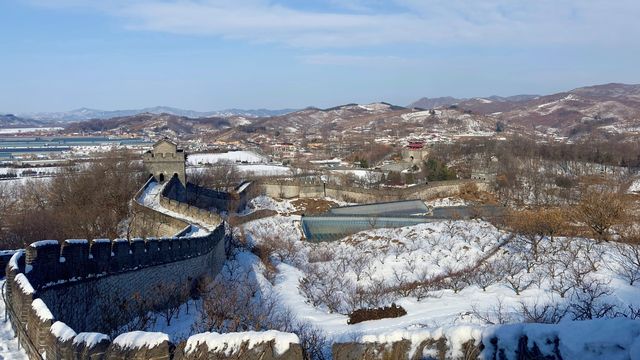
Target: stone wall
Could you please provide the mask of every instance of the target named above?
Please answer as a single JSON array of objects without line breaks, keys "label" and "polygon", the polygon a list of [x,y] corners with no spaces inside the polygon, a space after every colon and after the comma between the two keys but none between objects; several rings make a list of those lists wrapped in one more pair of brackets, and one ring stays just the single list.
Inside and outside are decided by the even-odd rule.
[{"label": "stone wall", "polygon": [[283,181],[265,180],[260,183],[263,194],[276,198],[282,198],[286,199],[297,198],[309,198],[328,197],[347,202],[364,203],[382,202],[412,199],[416,199],[427,200],[439,197],[450,196],[454,196],[458,194],[461,186],[470,183],[475,183],[479,190],[488,190],[489,186],[487,183],[475,180],[461,180],[434,182],[428,184],[418,185],[412,187],[404,188],[367,189],[352,187],[340,186],[332,184],[312,183],[300,183],[289,181]]},{"label": "stone wall", "polygon": [[189,183],[187,184],[186,201],[190,204],[200,208],[209,209],[214,209],[217,211],[237,212],[245,207],[248,200],[246,188],[243,191],[239,192],[235,189],[230,191],[219,191],[206,188]]},{"label": "stone wall", "polygon": [[176,218],[143,205],[137,201],[152,181],[156,181],[151,176],[147,181],[135,195],[131,202],[132,217],[131,230],[131,236],[138,237],[169,237],[174,236],[189,225],[186,221]]},{"label": "stone wall", "polygon": [[180,202],[161,196],[160,199],[160,205],[165,208],[185,216],[193,219],[201,223],[208,224],[215,224],[221,222],[220,216],[216,213]]},{"label": "stone wall", "polygon": [[140,204],[136,201],[132,201],[131,205],[133,214],[131,235],[135,237],[167,237],[174,236],[186,227],[190,225],[187,222],[155,210]]},{"label": "stone wall", "polygon": [[161,182],[168,181],[175,174],[183,185],[186,186],[186,171],[185,167],[186,155],[182,150],[178,149],[175,144],[165,141],[160,141],[155,144],[153,150],[143,154],[143,163],[147,172],[155,177],[157,181]]},{"label": "stone wall", "polygon": [[360,336],[355,342],[333,343],[332,350],[334,360],[383,360],[387,359],[402,360],[436,359],[440,360],[459,359],[507,359],[522,360],[541,359],[550,360],[573,359],[636,359],[638,346],[640,346],[640,322],[635,319],[621,317],[576,321],[563,321],[557,324],[528,323],[501,324],[488,326],[472,325],[456,325],[430,329],[396,330],[385,334]]},{"label": "stone wall", "polygon": [[207,236],[186,238],[164,238],[134,239],[130,242],[124,239],[110,240],[67,240],[60,246],[57,241],[37,242],[26,248],[26,268],[30,270],[26,275],[39,297],[46,303],[56,318],[77,330],[96,332],[112,331],[103,324],[102,317],[104,313],[115,312],[118,300],[129,299],[136,293],[144,295],[151,294],[154,287],[159,284],[188,284],[203,275],[215,275],[222,266],[225,259],[225,232],[224,225],[220,225],[216,230]]},{"label": "stone wall", "polygon": [[[118,359],[158,360],[179,359],[189,360],[204,359],[256,359],[293,360],[302,358],[302,350],[295,335],[276,332],[275,336],[266,336],[254,333],[225,334],[226,338],[218,339],[210,333],[193,335],[188,341],[177,346],[170,341],[168,334],[137,331],[122,334],[111,340],[106,334],[91,332],[78,332],[57,318],[50,309],[49,304],[39,297],[47,288],[58,288],[74,282],[73,278],[60,283],[43,283],[51,278],[47,273],[42,273],[41,260],[50,265],[54,259],[62,260],[61,253],[55,254],[56,246],[53,242],[41,242],[26,253],[23,249],[13,256],[6,268],[7,278],[5,292],[6,309],[19,342],[30,359],[81,359],[85,360]],[[74,255],[99,255],[89,249],[89,253],[82,252],[87,242],[65,242],[62,252],[69,257],[69,263],[80,259]],[[134,244],[130,248],[132,253],[127,262],[118,262],[118,267],[123,266],[122,271],[135,262]],[[107,271],[97,279],[114,277]],[[72,269],[67,267],[63,277],[70,276]],[[65,301],[65,297],[48,301]],[[83,309],[75,309],[78,313],[83,314]],[[99,240],[97,244],[109,244]],[[114,242],[116,247],[120,248],[119,242]],[[61,270],[52,272],[62,275]],[[60,264],[67,264],[66,258]],[[28,279],[29,274],[35,279]],[[68,246],[70,250],[63,251]]]},{"label": "stone wall", "polygon": [[[90,242],[86,240],[67,240],[61,245],[58,241],[48,240],[33,243],[25,251],[21,250],[12,257],[6,268],[7,279],[6,302],[10,319],[19,340],[31,358],[37,359],[46,352],[48,358],[87,358],[96,352],[108,354],[110,358],[126,358],[119,355],[111,357],[110,353],[122,353],[123,349],[118,350],[102,332],[110,331],[102,320],[104,314],[117,313],[120,302],[113,299],[130,299],[136,292],[147,296],[157,284],[190,284],[200,276],[217,274],[225,260],[227,238],[224,223],[208,236],[187,238],[116,240],[98,239]],[[138,350],[146,354],[139,358],[149,358],[149,354],[158,354],[157,359],[170,358],[170,352],[176,347],[169,343]],[[78,340],[77,336],[93,340],[91,344]]]}]

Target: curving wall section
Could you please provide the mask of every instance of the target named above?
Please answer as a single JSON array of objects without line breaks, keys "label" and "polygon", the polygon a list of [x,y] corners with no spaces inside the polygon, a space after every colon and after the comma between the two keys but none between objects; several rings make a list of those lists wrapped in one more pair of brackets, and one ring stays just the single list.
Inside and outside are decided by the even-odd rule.
[{"label": "curving wall section", "polygon": [[[33,358],[39,358],[38,354],[47,354],[47,358],[76,358],[80,352],[84,354],[103,353],[118,351],[103,332],[111,331],[104,320],[104,316],[118,311],[119,299],[129,299],[135,294],[147,295],[158,284],[188,284],[203,276],[216,274],[224,264],[227,239],[224,223],[207,236],[187,238],[137,239],[131,241],[120,239],[113,240],[99,239],[90,242],[86,240],[67,240],[61,245],[56,240],[46,240],[33,243],[26,249],[15,254],[7,265],[6,298],[7,308],[20,342]],[[173,347],[168,338],[153,345],[156,352],[169,354]]]}]

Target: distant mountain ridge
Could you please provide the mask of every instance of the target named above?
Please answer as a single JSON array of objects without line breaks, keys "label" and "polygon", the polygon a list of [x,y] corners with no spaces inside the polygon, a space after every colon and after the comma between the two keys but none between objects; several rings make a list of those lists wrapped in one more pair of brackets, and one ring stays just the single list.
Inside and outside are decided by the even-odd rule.
[{"label": "distant mountain ridge", "polygon": [[0,114],[0,127],[10,127],[14,128],[19,127],[30,127],[35,126],[33,127],[44,126],[43,122],[36,120],[19,117],[13,114]]},{"label": "distant mountain ridge", "polygon": [[41,121],[68,122],[74,122],[95,119],[108,119],[118,117],[133,116],[146,113],[153,114],[167,114],[192,118],[221,117],[240,116],[252,118],[259,117],[277,116],[296,111],[296,109],[278,109],[274,110],[266,109],[251,109],[247,110],[241,109],[229,109],[217,111],[209,111],[203,112],[164,106],[157,106],[148,108],[127,110],[115,110],[109,111],[86,108],[82,108],[65,112],[49,112],[27,113],[17,114],[22,118],[31,119]]},{"label": "distant mountain ridge", "polygon": [[514,103],[528,101],[536,98],[540,95],[528,95],[524,94],[522,95],[517,95],[504,97],[495,95],[484,98],[480,97],[474,98],[455,98],[450,96],[433,98],[424,97],[417,100],[408,105],[408,108],[413,108],[430,109],[460,104],[461,103],[478,101],[487,103],[490,102],[500,102],[505,103],[510,102]]}]

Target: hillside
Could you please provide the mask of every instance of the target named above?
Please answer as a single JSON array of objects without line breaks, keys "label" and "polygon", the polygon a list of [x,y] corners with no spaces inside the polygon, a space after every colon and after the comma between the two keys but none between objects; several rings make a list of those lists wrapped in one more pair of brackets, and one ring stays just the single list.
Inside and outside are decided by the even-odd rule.
[{"label": "hillside", "polygon": [[[452,104],[447,104],[477,115],[487,116],[508,125],[533,130],[534,128],[539,132],[571,137],[599,134],[638,133],[640,118],[640,85],[631,85],[613,83],[579,88],[555,94],[542,96],[525,95],[504,98],[495,96],[486,98],[458,99]],[[422,98],[411,105],[415,106],[428,103]]]},{"label": "hillside", "polygon": [[366,137],[371,136],[380,137],[385,135],[406,136],[411,134],[432,133],[442,133],[450,135],[480,132],[493,132],[495,128],[495,120],[485,116],[477,116],[465,113],[457,109],[445,109],[432,112],[405,108],[384,103],[362,104],[349,104],[326,109],[310,108],[281,116],[255,119],[251,120],[251,124],[229,129],[220,135],[222,139],[239,139],[248,138],[257,141],[265,134],[272,134],[284,140],[293,140],[298,139],[302,136],[326,139],[330,136],[337,136]]},{"label": "hillside", "polygon": [[112,119],[96,119],[72,123],[67,126],[65,130],[68,132],[85,132],[108,131],[115,131],[130,134],[141,134],[147,131],[163,133],[170,133],[184,135],[188,135],[197,133],[201,131],[207,131],[218,130],[231,127],[234,122],[241,121],[237,118],[236,120],[218,117],[198,118],[191,118],[167,114],[158,114],[144,113],[139,115],[111,118]]},{"label": "hillside", "polygon": [[[322,109],[312,107],[274,116],[268,112],[258,117],[227,114],[223,116],[199,116],[198,112],[180,116],[167,111],[159,114],[151,112],[104,119],[82,120],[67,126],[68,132],[93,131],[116,131],[124,133],[158,132],[166,134],[195,135],[201,132],[215,132],[218,139],[259,143],[278,141],[300,141],[303,137],[308,140],[327,139],[331,136],[376,137],[391,135],[401,137],[436,134],[448,137],[464,135],[492,135],[499,128],[506,133],[549,135],[557,138],[608,137],[618,134],[640,135],[640,85],[606,84],[579,88],[551,95],[519,95],[506,97],[494,96],[483,98],[458,99],[450,97],[418,100],[406,108],[382,102],[369,104],[348,104]],[[17,119],[9,124],[18,124]]]},{"label": "hillside", "polygon": [[41,126],[45,124],[41,121],[19,117],[12,114],[0,114],[0,128],[18,127],[22,127]]}]

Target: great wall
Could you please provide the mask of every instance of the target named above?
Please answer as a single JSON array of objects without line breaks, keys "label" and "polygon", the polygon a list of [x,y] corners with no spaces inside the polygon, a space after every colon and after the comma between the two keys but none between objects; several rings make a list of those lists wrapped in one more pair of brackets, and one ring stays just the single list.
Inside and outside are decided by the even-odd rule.
[{"label": "great wall", "polygon": [[[138,331],[120,333],[112,339],[107,333],[113,333],[122,323],[108,317],[118,311],[119,301],[136,295],[156,297],[157,302],[169,301],[170,293],[154,292],[159,287],[189,288],[202,276],[216,276],[226,259],[230,238],[229,226],[215,212],[187,204],[189,186],[178,162],[185,159],[165,154],[177,153],[175,145],[162,141],[153,151],[164,154],[159,157],[170,172],[166,173],[152,160],[158,158],[158,154],[144,155],[151,176],[130,203],[136,216],[132,223],[134,236],[145,234],[147,238],[76,240],[46,240],[36,242],[12,255],[7,265],[4,295],[8,317],[20,344],[31,359],[301,359],[306,358],[298,335],[271,330],[267,331],[223,334],[207,333],[193,335],[181,343],[174,343],[167,334]],[[332,345],[332,357],[337,360],[358,359],[495,359],[512,358],[516,359],[561,358],[558,330],[551,325],[535,324],[527,325],[518,324],[481,330],[471,327],[455,327],[432,332],[421,330],[393,334],[385,338],[363,337]],[[337,199],[364,202],[376,195],[369,191],[316,184],[293,184],[289,182],[266,181],[261,184],[263,193],[275,197],[333,197]],[[422,185],[410,190],[386,191],[386,200],[406,199],[410,195],[416,197],[431,197],[456,191],[467,182]],[[211,204],[219,207],[222,200],[239,207],[246,199],[240,194],[221,196],[212,192]],[[545,341],[530,341],[527,336],[533,333]],[[607,326],[621,325],[607,322]],[[579,324],[574,327],[581,332]]]},{"label": "great wall", "polygon": [[[145,154],[146,164],[152,176],[137,193],[131,203],[133,209],[132,234],[153,234],[154,237],[125,239],[66,240],[61,243],[56,240],[38,241],[12,255],[7,265],[4,297],[8,316],[20,344],[31,359],[192,359],[211,358],[217,355],[260,358],[297,359],[303,357],[297,336],[273,331],[261,333],[238,333],[231,337],[227,334],[206,333],[192,336],[191,340],[178,345],[173,343],[167,334],[137,331],[121,333],[113,339],[105,334],[124,324],[111,317],[120,311],[119,304],[135,295],[153,296],[156,304],[167,302],[171,292],[154,291],[159,288],[191,288],[202,276],[215,276],[224,263],[230,234],[227,225],[216,213],[190,205],[171,197],[185,196],[185,177],[183,172],[176,176],[162,172],[163,167],[169,171],[184,171],[184,157],[177,156],[175,145],[161,141],[155,149],[156,154]],[[161,159],[158,165],[150,158]],[[231,353],[228,347],[235,344]],[[146,311],[156,310],[150,307]]]}]

